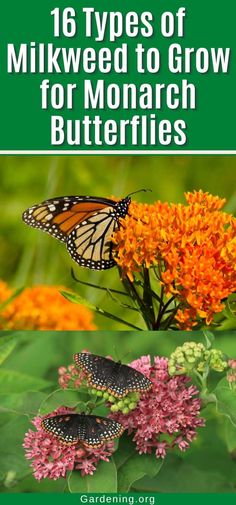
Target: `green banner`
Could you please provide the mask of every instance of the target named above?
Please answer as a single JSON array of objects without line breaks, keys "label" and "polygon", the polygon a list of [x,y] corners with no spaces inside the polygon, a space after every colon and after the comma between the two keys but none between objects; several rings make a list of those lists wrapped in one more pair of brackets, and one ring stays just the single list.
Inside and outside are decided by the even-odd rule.
[{"label": "green banner", "polygon": [[215,1],[175,0],[146,1],[134,0],[113,5],[107,0],[86,0],[82,2],[58,0],[45,0],[33,6],[29,0],[18,1],[12,0],[10,10],[8,3],[2,2],[0,9],[0,105],[1,109],[0,152],[87,152],[144,152],[235,151],[236,147],[234,118],[236,113],[235,91],[236,73],[235,51],[236,47],[235,30],[236,0]]},{"label": "green banner", "polygon": [[[117,504],[121,505],[125,504],[132,505],[140,504],[153,505],[171,505],[176,504],[187,505],[191,502],[192,505],[198,505],[200,501],[204,505],[221,505],[223,500],[228,505],[235,504],[235,494],[194,494],[190,493],[176,494],[175,493],[169,494],[148,493],[140,494],[136,493],[116,494],[101,493],[93,494],[82,494],[84,493],[62,495],[53,493],[49,494],[43,494],[44,501],[46,505],[51,505],[52,500],[56,500],[58,505],[67,503],[72,505],[80,503],[81,504],[113,504]],[[42,498],[42,494],[33,493],[29,494],[17,494],[17,503],[31,504],[33,499],[35,505],[41,504]],[[2,504],[7,505],[12,503],[16,503],[16,494],[7,494],[1,496]]]}]

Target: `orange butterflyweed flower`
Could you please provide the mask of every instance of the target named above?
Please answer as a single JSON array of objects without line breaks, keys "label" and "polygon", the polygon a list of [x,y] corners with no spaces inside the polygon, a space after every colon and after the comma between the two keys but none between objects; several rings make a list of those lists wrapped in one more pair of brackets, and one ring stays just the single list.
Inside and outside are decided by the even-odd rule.
[{"label": "orange butterflyweed flower", "polygon": [[[44,286],[28,287],[5,306],[2,311],[1,316],[0,326],[5,329],[24,330],[95,330],[96,328],[93,321],[94,317],[92,311],[86,307],[79,304],[73,305],[60,294],[60,290],[64,288]],[[4,285],[0,282],[0,290],[4,290]],[[4,295],[4,302],[7,297]],[[9,297],[9,291],[7,293]]]},{"label": "orange butterflyweed flower", "polygon": [[[189,330],[202,324],[210,325],[215,314],[223,311],[225,299],[236,290],[236,218],[222,210],[226,200],[200,191],[184,194],[188,205],[163,203],[159,201],[151,205],[145,204],[131,203],[129,209],[129,215],[122,219],[120,228],[113,235],[112,240],[114,244],[114,257],[120,269],[123,280],[142,309],[143,317],[149,311],[152,319],[149,327],[158,329],[160,328],[177,327],[185,330]],[[141,300],[137,290],[142,285],[146,294]],[[154,298],[159,301],[159,309],[157,317],[153,307],[155,301]],[[139,274],[139,284],[136,282]],[[154,274],[151,279],[150,273]]]},{"label": "orange butterflyweed flower", "polygon": [[12,292],[8,286],[4,281],[0,280],[0,306],[9,299],[12,294]]}]

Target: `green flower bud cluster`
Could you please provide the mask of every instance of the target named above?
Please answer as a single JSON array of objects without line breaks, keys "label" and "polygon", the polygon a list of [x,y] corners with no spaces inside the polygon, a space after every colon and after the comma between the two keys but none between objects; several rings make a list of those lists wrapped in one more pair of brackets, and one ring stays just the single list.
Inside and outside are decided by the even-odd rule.
[{"label": "green flower bud cluster", "polygon": [[185,342],[182,347],[177,347],[175,351],[171,355],[169,361],[168,370],[170,375],[185,374],[196,368],[196,367],[204,358],[204,354],[206,350],[205,346],[201,343],[189,342]]},{"label": "green flower bud cluster", "polygon": [[190,342],[185,342],[182,347],[177,347],[175,351],[171,355],[169,361],[169,374],[172,375],[186,374],[190,373],[194,369],[199,372],[204,372],[207,366],[212,370],[219,372],[223,372],[228,366],[223,354],[221,350],[212,349],[208,350],[204,345],[200,343]]},{"label": "green flower bud cluster", "polygon": [[130,393],[123,398],[121,399],[115,397],[106,391],[96,390],[96,389],[89,390],[92,394],[98,397],[104,398],[107,402],[111,404],[110,408],[111,412],[116,412],[120,411],[124,414],[128,414],[130,411],[135,409],[140,398],[140,394],[138,393]]},{"label": "green flower bud cluster", "polygon": [[209,357],[207,358],[209,362],[209,368],[213,370],[219,372],[223,372],[227,367],[228,369],[228,364],[221,350],[213,349],[209,350],[211,351],[205,351],[209,353]]}]

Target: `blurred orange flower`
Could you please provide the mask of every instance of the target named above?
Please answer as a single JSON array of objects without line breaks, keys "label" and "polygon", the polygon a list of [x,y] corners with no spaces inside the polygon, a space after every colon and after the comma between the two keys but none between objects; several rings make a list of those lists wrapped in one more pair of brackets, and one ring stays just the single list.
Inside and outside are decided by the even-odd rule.
[{"label": "blurred orange flower", "polygon": [[123,273],[132,283],[136,272],[141,272],[143,267],[148,269],[154,268],[166,296],[173,295],[178,303],[175,319],[181,329],[190,330],[202,320],[208,325],[212,322],[214,314],[221,312],[224,307],[224,300],[232,293],[236,291],[236,218],[221,210],[226,200],[201,191],[184,194],[188,205],[163,203],[159,201],[151,205],[145,204],[131,203],[129,209],[129,215],[122,219],[120,229],[111,237],[115,245],[114,256]]},{"label": "blurred orange flower", "polygon": [[2,304],[11,296],[12,292],[5,282],[1,280],[0,281],[0,305]]},{"label": "blurred orange flower", "polygon": [[[52,287],[44,285],[27,288],[7,305],[2,311],[1,316],[0,327],[5,329],[24,330],[96,330],[93,320],[93,313],[85,306],[76,304],[72,304],[62,296],[59,291],[64,287]],[[6,284],[0,281],[0,302],[3,302],[12,294]]]}]

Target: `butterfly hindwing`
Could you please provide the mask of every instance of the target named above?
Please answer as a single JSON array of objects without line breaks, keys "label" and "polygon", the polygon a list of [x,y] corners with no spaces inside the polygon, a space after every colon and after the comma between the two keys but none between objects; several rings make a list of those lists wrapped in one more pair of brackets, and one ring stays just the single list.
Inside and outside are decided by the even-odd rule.
[{"label": "butterfly hindwing", "polygon": [[116,264],[112,256],[112,248],[111,235],[119,225],[113,207],[106,207],[106,208],[88,218],[73,229],[67,240],[67,247],[68,251],[72,257],[79,265],[98,270],[110,268]]},{"label": "butterfly hindwing", "polygon": [[143,393],[149,390],[152,384],[148,378],[140,372],[126,365],[121,364],[109,359],[92,354],[86,353],[78,353],[74,355],[74,360],[77,366],[81,368],[87,375],[88,384],[95,389],[107,390],[114,396],[120,398],[124,397],[130,392],[138,392]]},{"label": "butterfly hindwing", "polygon": [[79,414],[72,414],[57,415],[49,418],[45,418],[42,422],[42,428],[48,433],[54,436],[63,443],[69,445],[74,445],[80,442],[89,447],[98,447],[107,441],[112,440],[123,433],[124,429],[120,423],[110,419],[98,416]]}]

